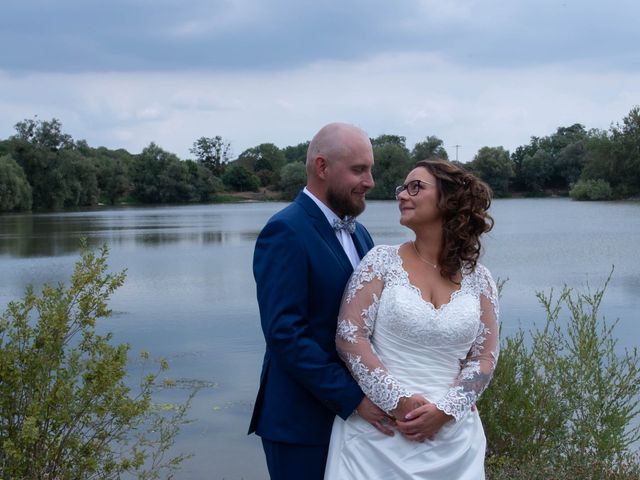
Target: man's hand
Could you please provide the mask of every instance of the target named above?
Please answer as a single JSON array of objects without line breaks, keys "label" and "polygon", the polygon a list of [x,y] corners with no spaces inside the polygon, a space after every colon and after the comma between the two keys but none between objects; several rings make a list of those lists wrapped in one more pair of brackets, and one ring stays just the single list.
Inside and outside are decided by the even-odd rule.
[{"label": "man's hand", "polygon": [[390,427],[396,424],[395,423],[394,419],[374,404],[366,395],[356,409],[357,414],[367,421],[382,433],[389,436],[393,436],[394,432]]},{"label": "man's hand", "polygon": [[397,428],[407,439],[415,441],[422,442],[427,439],[432,440],[443,425],[454,418],[440,410],[433,403],[427,402],[407,414],[404,420],[398,419],[396,422]]},{"label": "man's hand", "polygon": [[419,407],[427,403],[427,400],[422,396],[418,394],[415,394],[410,397],[402,397],[400,398],[396,407],[392,412],[395,419],[404,421],[406,416],[407,415]]}]

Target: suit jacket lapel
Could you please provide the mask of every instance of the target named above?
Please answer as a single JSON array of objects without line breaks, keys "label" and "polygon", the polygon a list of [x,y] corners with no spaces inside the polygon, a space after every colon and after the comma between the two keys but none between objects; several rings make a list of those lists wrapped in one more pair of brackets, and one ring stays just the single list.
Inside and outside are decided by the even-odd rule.
[{"label": "suit jacket lapel", "polygon": [[[320,209],[310,197],[301,191],[295,201],[302,206],[309,216],[312,223],[319,234],[328,245],[338,261],[349,274],[354,270],[342,246],[338,240],[333,229]],[[356,246],[360,254],[360,247]]]}]

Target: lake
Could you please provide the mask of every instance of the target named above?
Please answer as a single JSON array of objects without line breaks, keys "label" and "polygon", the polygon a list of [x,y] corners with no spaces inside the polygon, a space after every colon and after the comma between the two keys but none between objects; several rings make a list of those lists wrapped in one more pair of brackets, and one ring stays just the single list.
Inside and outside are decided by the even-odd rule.
[{"label": "lake", "polygon": [[[170,361],[170,376],[185,383],[204,382],[205,387],[196,396],[189,416],[196,421],[183,429],[175,449],[194,454],[175,478],[180,479],[265,479],[267,475],[259,438],[246,435],[264,350],[251,267],[254,242],[263,224],[285,203],[248,203],[238,204],[102,209],[63,213],[0,215],[0,308],[23,294],[25,286],[67,281],[78,255],[79,238],[86,237],[93,248],[106,243],[110,249],[110,270],[128,269],[125,285],[112,297],[113,316],[99,325],[102,331],[113,331],[115,341],[130,343],[133,355],[147,349],[153,357],[165,357]],[[559,290],[563,286],[600,288],[615,265],[601,311],[610,321],[620,318],[616,331],[620,349],[637,346],[640,330],[636,312],[640,311],[640,202],[577,202],[555,199],[507,199],[494,201],[491,209],[497,225],[483,242],[486,252],[482,260],[496,278],[507,279],[501,301],[502,336],[544,320],[544,314],[535,297],[535,291]],[[361,218],[377,244],[396,244],[411,239],[411,232],[399,225],[397,203],[390,201],[371,201]],[[188,390],[178,388],[160,392],[159,400],[168,402],[183,399]]]}]

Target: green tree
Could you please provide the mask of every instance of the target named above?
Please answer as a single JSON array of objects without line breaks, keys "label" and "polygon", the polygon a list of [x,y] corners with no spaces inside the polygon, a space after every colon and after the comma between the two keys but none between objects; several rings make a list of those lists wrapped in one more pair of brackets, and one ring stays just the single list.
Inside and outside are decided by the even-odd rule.
[{"label": "green tree", "polygon": [[13,159],[10,155],[5,155],[0,157],[0,212],[7,212],[14,211],[29,210],[32,204],[31,187],[28,182],[23,170]]},{"label": "green tree", "polygon": [[286,162],[283,152],[275,145],[271,143],[264,143],[254,147],[250,148],[241,153],[236,162],[239,165],[256,174],[260,180],[262,186],[278,185],[280,180],[279,176],[279,172]]},{"label": "green tree", "polygon": [[609,131],[603,131],[593,130],[585,141],[585,164],[580,176],[580,181],[584,185],[596,185],[588,182],[601,180],[611,186],[612,198],[624,198],[640,194],[640,107],[636,106],[629,113],[622,122],[612,126]]},{"label": "green tree", "polygon": [[260,181],[258,177],[246,168],[240,165],[234,163],[228,167],[222,177],[223,183],[233,190],[242,192],[247,191],[257,191],[260,186]]},{"label": "green tree", "polygon": [[546,189],[568,190],[579,178],[587,160],[587,145],[591,133],[586,131],[584,126],[576,123],[568,127],[559,127],[554,134],[544,137],[532,137],[528,145],[518,147],[511,156],[514,172],[513,186],[517,190],[540,195]]},{"label": "green tree", "polygon": [[68,287],[45,285],[40,296],[29,286],[22,300],[10,302],[0,319],[0,459],[0,479],[119,479],[127,472],[141,479],[158,478],[161,473],[172,473],[185,456],[165,458],[184,419],[190,399],[170,417],[153,409],[152,391],[161,385],[160,372],[166,369],[166,362],[162,361],[158,372],[146,375],[142,380],[139,393],[134,393],[126,382],[128,345],[112,345],[110,333],[98,335],[95,324],[109,315],[108,300],[125,279],[124,272],[108,275],[106,246],[97,255],[83,247],[81,259],[76,265]]},{"label": "green tree", "polygon": [[553,171],[545,186],[551,188],[566,189],[577,180],[584,166],[585,160],[585,153],[584,142],[588,136],[588,133],[583,125],[577,123],[567,127],[559,127],[553,135],[544,139],[541,146],[551,155],[553,166]]},{"label": "green tree", "polygon": [[553,157],[545,150],[541,148],[536,150],[532,156],[525,156],[522,162],[521,169],[521,181],[527,191],[533,194],[541,194],[548,185],[553,173]]},{"label": "green tree", "polygon": [[212,200],[217,193],[224,189],[222,182],[218,177],[214,176],[211,170],[198,163],[188,160],[184,162],[187,167],[189,174],[189,184],[193,187],[191,201],[198,202],[207,202]]},{"label": "green tree", "polygon": [[446,150],[443,145],[443,141],[435,136],[427,136],[426,139],[421,142],[416,143],[411,153],[412,159],[416,162],[423,160],[426,160],[434,158],[438,158],[448,160],[448,155]]},{"label": "green tree", "polygon": [[97,180],[102,200],[112,205],[125,198],[132,189],[130,174],[130,168],[134,157],[124,150],[113,152],[102,147],[97,150],[95,159]]},{"label": "green tree", "polygon": [[224,140],[220,135],[213,137],[201,137],[195,141],[190,151],[196,157],[196,161],[205,167],[209,169],[214,176],[220,176],[224,171],[225,166],[229,162],[231,153],[231,146],[229,142]]},{"label": "green tree", "polygon": [[578,180],[585,166],[587,158],[586,144],[586,140],[580,140],[568,145],[560,151],[556,159],[555,165],[556,185],[563,189],[569,187]]},{"label": "green tree", "polygon": [[395,145],[404,149],[406,149],[406,137],[398,135],[388,134],[382,134],[377,137],[370,139],[373,147],[382,147],[388,145]]},{"label": "green tree", "polygon": [[62,124],[59,119],[54,118],[49,121],[45,121],[37,119],[26,119],[16,124],[15,128],[17,132],[14,138],[18,139],[31,144],[37,147],[53,151],[74,148],[74,143],[72,137],[62,131]]},{"label": "green tree", "polygon": [[368,198],[375,199],[393,199],[396,186],[402,183],[407,175],[414,165],[408,150],[405,145],[405,138],[400,136],[392,135],[382,135],[372,140],[374,159],[373,175],[375,182],[375,186],[368,195]]},{"label": "green tree", "polygon": [[45,122],[29,120],[16,124],[17,134],[11,137],[11,154],[14,159],[22,168],[32,189],[33,209],[61,209],[64,205],[66,195],[64,177],[59,168],[60,164],[59,150],[63,148],[71,148],[73,143],[69,136],[61,132],[59,122],[55,119],[50,122]]},{"label": "green tree", "polygon": [[0,157],[6,155],[10,154],[12,150],[12,145],[10,140],[0,140]]},{"label": "green tree", "polygon": [[492,189],[496,196],[506,196],[509,192],[509,181],[514,175],[512,163],[508,151],[501,146],[497,147],[482,147],[475,156],[468,168],[478,174]]},{"label": "green tree", "polygon": [[512,181],[512,184],[515,190],[520,191],[526,191],[532,182],[527,176],[524,166],[526,160],[534,156],[539,147],[539,138],[535,137],[531,137],[531,140],[529,144],[517,147],[511,155],[511,159],[514,171],[514,177]]},{"label": "green tree", "polygon": [[69,207],[86,206],[97,205],[100,193],[98,186],[97,173],[97,169],[93,159],[82,156],[78,151],[72,150],[61,150],[58,154],[58,162],[57,170],[61,177],[60,182],[64,195],[63,207]]},{"label": "green tree", "polygon": [[306,165],[300,162],[295,162],[285,165],[282,169],[280,175],[280,186],[283,193],[283,197],[287,200],[292,200],[305,185],[306,183]]},{"label": "green tree", "polygon": [[586,143],[585,165],[581,173],[580,180],[595,180],[602,179],[609,182],[614,176],[613,168],[614,162],[614,145],[607,131],[594,131]]},{"label": "green tree", "polygon": [[135,199],[144,203],[178,203],[192,200],[196,195],[193,187],[190,183],[190,176],[187,166],[175,155],[164,150],[154,143],[150,143],[135,159],[132,166],[132,179],[133,189],[132,194]]},{"label": "green tree", "polygon": [[623,118],[622,123],[616,125],[611,128],[611,139],[613,146],[613,164],[610,171],[611,177],[609,180],[618,197],[626,197],[640,194],[640,106],[636,106],[631,109],[628,115]]},{"label": "green tree", "polygon": [[62,125],[58,119],[52,119],[51,121],[25,120],[15,125],[17,133],[10,139],[12,156],[23,169],[32,188],[33,208],[58,209],[69,207],[95,205],[99,197],[95,161],[91,156],[93,151],[85,141],[75,143],[71,136],[62,131]]},{"label": "green tree", "polygon": [[300,143],[294,146],[289,146],[285,147],[282,151],[284,155],[286,163],[290,163],[297,162],[306,163],[306,158],[308,147],[311,141],[305,141],[307,142]]}]

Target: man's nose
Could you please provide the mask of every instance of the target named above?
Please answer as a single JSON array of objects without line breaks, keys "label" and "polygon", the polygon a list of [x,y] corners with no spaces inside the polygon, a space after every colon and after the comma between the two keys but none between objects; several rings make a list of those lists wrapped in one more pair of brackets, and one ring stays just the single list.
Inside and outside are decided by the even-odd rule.
[{"label": "man's nose", "polygon": [[371,172],[368,172],[365,176],[363,182],[363,186],[368,189],[372,189],[375,185],[375,183]]}]

